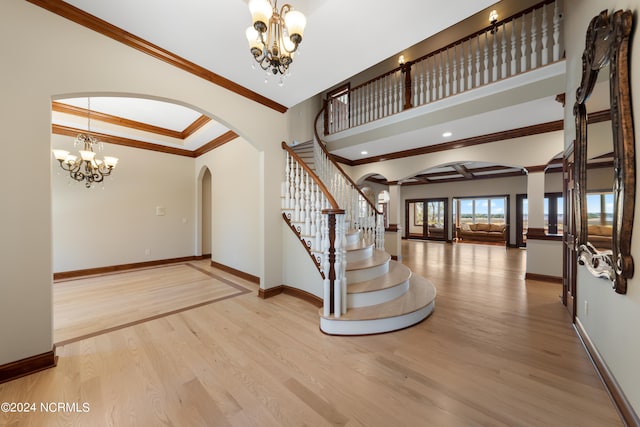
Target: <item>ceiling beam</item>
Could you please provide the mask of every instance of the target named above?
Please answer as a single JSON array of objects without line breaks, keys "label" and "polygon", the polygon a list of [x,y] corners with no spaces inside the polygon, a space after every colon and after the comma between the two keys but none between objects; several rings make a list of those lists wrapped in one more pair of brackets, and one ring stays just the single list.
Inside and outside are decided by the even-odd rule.
[{"label": "ceiling beam", "polygon": [[474,176],[464,165],[460,164],[454,164],[450,166],[454,168],[454,170],[467,179],[472,179],[475,177]]}]

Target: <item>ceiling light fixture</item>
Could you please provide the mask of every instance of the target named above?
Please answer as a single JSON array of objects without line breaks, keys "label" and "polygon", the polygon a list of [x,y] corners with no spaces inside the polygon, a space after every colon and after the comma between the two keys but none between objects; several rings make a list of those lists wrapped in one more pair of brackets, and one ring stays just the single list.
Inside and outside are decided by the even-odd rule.
[{"label": "ceiling light fixture", "polygon": [[278,13],[277,0],[272,5],[270,0],[249,0],[249,9],[251,13],[253,25],[246,30],[246,36],[250,46],[250,50],[255,60],[261,68],[269,73],[285,75],[302,40],[304,29],[306,25],[306,18],[301,12],[294,10],[290,4],[284,4]]},{"label": "ceiling light fixture", "polygon": [[442,137],[446,137],[444,138],[450,137],[452,136],[452,132],[444,132],[442,135]]},{"label": "ceiling light fixture", "polygon": [[361,155],[367,155],[368,153],[368,151],[361,151]]},{"label": "ceiling light fixture", "polygon": [[103,144],[95,136],[91,135],[91,117],[90,97],[88,98],[87,132],[78,134],[74,142],[74,147],[80,145],[84,148],[79,151],[80,155],[80,159],[75,155],[71,155],[68,151],[57,149],[52,150],[56,160],[58,160],[61,168],[69,173],[70,177],[79,182],[85,181],[85,188],[90,188],[93,183],[102,182],[105,176],[109,176],[118,163],[118,158],[105,155],[104,160],[96,159],[96,154],[93,150],[94,145],[101,149]]}]

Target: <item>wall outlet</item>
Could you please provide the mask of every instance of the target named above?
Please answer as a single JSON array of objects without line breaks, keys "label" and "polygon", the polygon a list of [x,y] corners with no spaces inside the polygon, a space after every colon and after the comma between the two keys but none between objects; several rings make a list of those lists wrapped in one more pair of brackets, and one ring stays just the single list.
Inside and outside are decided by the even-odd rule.
[{"label": "wall outlet", "polygon": [[584,308],[585,316],[589,315],[588,314],[588,302],[586,299],[584,302]]},{"label": "wall outlet", "polygon": [[146,249],[145,250],[145,254],[146,256],[150,256],[150,249],[148,248]]}]

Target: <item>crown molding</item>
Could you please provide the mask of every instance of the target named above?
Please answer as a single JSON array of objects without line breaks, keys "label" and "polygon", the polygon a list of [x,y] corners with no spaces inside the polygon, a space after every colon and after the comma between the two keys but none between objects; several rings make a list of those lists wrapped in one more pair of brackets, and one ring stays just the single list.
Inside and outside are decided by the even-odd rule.
[{"label": "crown molding", "polygon": [[[91,135],[95,136],[102,142],[131,147],[141,149],[171,154],[188,157],[196,157],[195,153],[196,152],[184,149],[165,146],[127,138],[101,133],[91,132]],[[52,134],[75,137],[79,133],[86,133],[86,130],[73,128],[71,127],[54,124],[52,126]]]},{"label": "crown molding", "polygon": [[212,120],[204,115],[202,115],[197,119],[181,132],[181,139],[185,139],[189,137],[206,124]]},{"label": "crown molding", "polygon": [[[103,142],[135,148],[159,152],[187,157],[196,158],[231,141],[239,136],[234,131],[228,131],[199,148],[193,151],[185,149],[171,147],[117,136],[102,133],[92,132],[90,133]],[[80,133],[86,133],[86,130],[54,124],[52,124],[52,134],[75,137]]]},{"label": "crown molding", "polygon": [[52,104],[52,110],[61,113],[69,114],[84,117],[88,117],[90,113],[92,119],[120,126],[161,135],[183,140],[183,132],[176,131],[128,119],[121,117],[99,112],[92,110],[90,111],[84,108],[61,103],[53,101]]},{"label": "crown molding", "polygon": [[196,158],[202,155],[231,141],[239,136],[239,135],[234,132],[230,130],[194,151]]},{"label": "crown molding", "polygon": [[[182,131],[177,131],[148,124],[112,115],[91,110],[91,118],[100,121],[120,126],[183,140],[194,134],[194,133],[212,120],[208,116],[202,115]],[[83,108],[54,101],[52,104],[52,111],[84,117],[88,117],[90,111]]]},{"label": "crown molding", "polygon": [[31,3],[87,28],[149,55],[233,92],[281,113],[287,112],[287,107],[280,104],[190,61],[107,22],[61,0],[26,0]]}]

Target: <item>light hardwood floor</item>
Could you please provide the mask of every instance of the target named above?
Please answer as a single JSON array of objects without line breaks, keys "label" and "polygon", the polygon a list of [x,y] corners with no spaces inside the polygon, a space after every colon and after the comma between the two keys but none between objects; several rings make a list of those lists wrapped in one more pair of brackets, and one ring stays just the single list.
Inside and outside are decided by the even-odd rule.
[{"label": "light hardwood floor", "polygon": [[525,251],[505,247],[403,241],[404,263],[434,282],[438,291],[435,313],[417,326],[389,334],[357,337],[330,337],[319,332],[317,307],[284,294],[265,300],[258,299],[256,286],[208,267],[206,261],[194,264],[243,286],[251,292],[126,327],[58,347],[59,367],[0,385],[0,401],[31,402],[88,402],[89,412],[0,414],[0,425],[168,426],[321,426],[328,425],[373,426],[612,426],[622,425],[570,323],[569,315],[559,301],[560,285],[524,279]]}]

